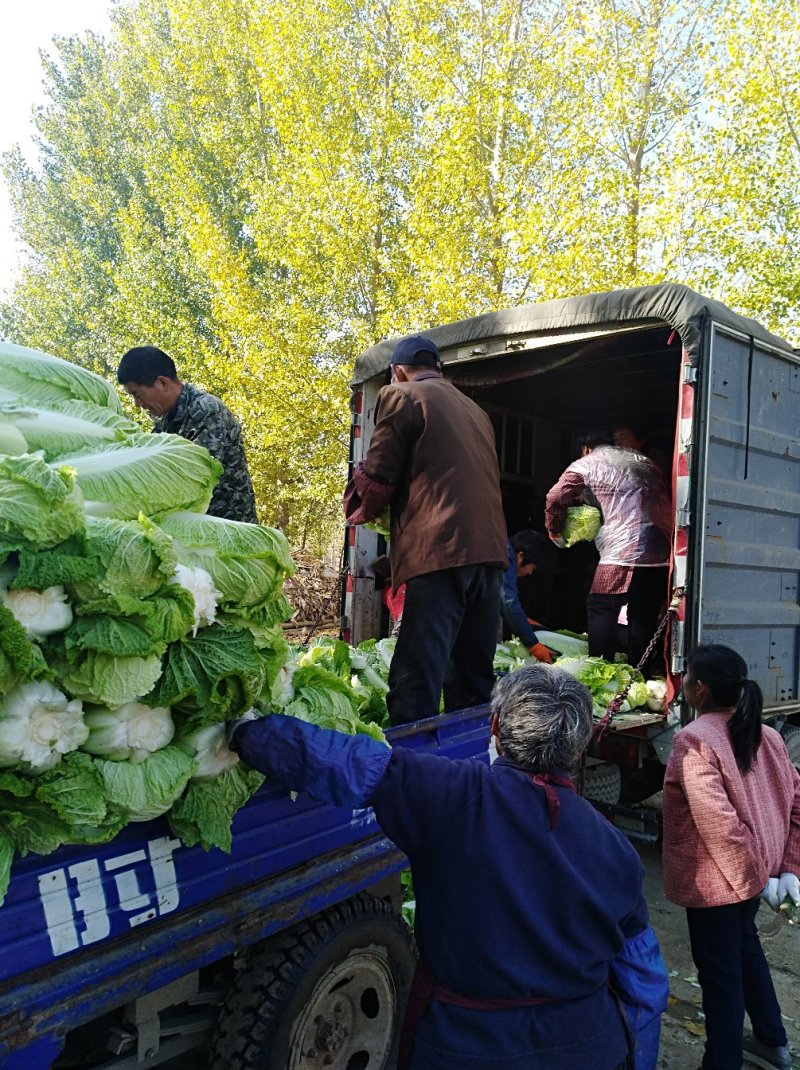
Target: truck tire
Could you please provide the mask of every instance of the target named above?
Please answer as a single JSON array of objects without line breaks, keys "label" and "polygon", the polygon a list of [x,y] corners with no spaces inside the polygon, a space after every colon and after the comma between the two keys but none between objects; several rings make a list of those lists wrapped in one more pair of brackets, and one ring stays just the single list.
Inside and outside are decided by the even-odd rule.
[{"label": "truck tire", "polygon": [[800,726],[790,725],[786,724],[783,728],[781,734],[788,751],[792,763],[800,773]]},{"label": "truck tire", "polygon": [[361,893],[268,942],[253,954],[246,968],[235,978],[222,1009],[212,1043],[209,1064],[212,1070],[385,1070],[393,1068],[409,989],[416,964],[416,952],[411,930],[386,902]]},{"label": "truck tire", "polygon": [[621,791],[621,772],[619,766],[604,761],[594,765],[587,765],[584,774],[584,787],[583,794],[588,799],[613,805],[619,803]]}]

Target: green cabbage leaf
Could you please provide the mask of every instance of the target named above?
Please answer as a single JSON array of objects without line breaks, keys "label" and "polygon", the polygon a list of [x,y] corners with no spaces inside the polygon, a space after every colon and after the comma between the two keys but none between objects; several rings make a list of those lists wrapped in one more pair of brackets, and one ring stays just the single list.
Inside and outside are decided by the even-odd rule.
[{"label": "green cabbage leaf", "polygon": [[79,452],[116,441],[124,441],[128,435],[141,433],[140,426],[114,411],[81,401],[67,401],[54,403],[49,409],[0,401],[0,435],[12,429],[22,436],[26,448],[20,452],[42,451],[46,461],[53,461],[70,452]]},{"label": "green cabbage leaf", "polygon": [[73,471],[64,465],[50,466],[36,453],[16,457],[0,456],[0,552],[23,549],[30,550],[51,547],[82,530],[84,523],[83,499]]},{"label": "green cabbage leaf", "polygon": [[130,821],[149,821],[167,812],[180,796],[186,787],[193,772],[193,759],[177,746],[169,746],[152,754],[142,762],[138,763],[96,760],[96,765],[103,781],[105,798]]},{"label": "green cabbage leaf", "polygon": [[65,454],[58,462],[74,470],[78,484],[86,501],[85,508],[90,515],[114,517],[120,519],[135,519],[142,513],[150,517],[159,517],[175,509],[202,511],[206,509],[222,471],[221,463],[201,446],[175,435],[138,433],[130,435],[124,442],[112,442],[100,448]]},{"label": "green cabbage leaf", "polygon": [[146,696],[147,703],[156,706],[180,707],[181,712],[200,714],[203,723],[213,723],[238,716],[255,704],[265,685],[265,670],[251,633],[244,629],[235,629],[216,623],[199,631],[196,636],[187,635],[169,647],[163,673],[151,693]]},{"label": "green cabbage leaf", "polygon": [[32,349],[0,341],[0,400],[11,401],[21,401],[46,408],[63,401],[76,400],[86,402],[114,412],[122,412],[118,394],[110,383],[98,375],[66,360]]},{"label": "green cabbage leaf", "polygon": [[186,791],[169,811],[168,818],[171,828],[188,847],[199,843],[205,850],[216,847],[230,854],[232,843],[231,826],[234,815],[251,797],[263,783],[265,777],[240,763],[212,779],[191,781]]}]

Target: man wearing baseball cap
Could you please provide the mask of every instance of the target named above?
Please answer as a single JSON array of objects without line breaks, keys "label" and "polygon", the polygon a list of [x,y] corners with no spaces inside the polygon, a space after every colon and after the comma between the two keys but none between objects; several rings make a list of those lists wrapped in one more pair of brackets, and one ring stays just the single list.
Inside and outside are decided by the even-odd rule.
[{"label": "man wearing baseball cap", "polygon": [[401,339],[391,357],[392,382],[381,390],[376,408],[376,423],[365,460],[355,467],[354,483],[362,505],[349,521],[358,524],[376,519],[389,502],[391,519],[390,553],[393,590],[407,583],[402,623],[390,671],[388,705],[392,725],[437,715],[443,688],[445,711],[490,701],[501,581],[507,562],[507,541],[493,428],[487,415],[442,375],[438,346],[420,334]]}]

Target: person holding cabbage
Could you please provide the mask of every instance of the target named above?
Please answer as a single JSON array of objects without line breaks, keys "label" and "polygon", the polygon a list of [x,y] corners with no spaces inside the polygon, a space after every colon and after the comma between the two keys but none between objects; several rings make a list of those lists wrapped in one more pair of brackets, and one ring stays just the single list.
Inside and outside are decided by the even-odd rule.
[{"label": "person holding cabbage", "polygon": [[128,350],[123,356],[118,367],[117,379],[138,407],[145,409],[153,419],[153,431],[176,434],[203,447],[223,465],[223,472],[211,498],[207,511],[209,515],[250,523],[258,523],[253,486],[247,464],[239,422],[227,406],[217,397],[179,380],[174,362],[166,353],[154,346],[139,346]]},{"label": "person holding cabbage", "polygon": [[[657,628],[660,611],[667,597],[672,523],[671,503],[661,473],[650,459],[633,449],[611,445],[611,435],[600,429],[587,431],[579,440],[581,457],[570,465],[547,495],[545,521],[548,534],[557,544],[564,545],[562,537],[568,508],[587,504],[599,510],[602,522],[593,540],[600,556],[587,600],[587,625],[590,655],[613,661],[617,650],[617,623],[622,606],[627,605],[628,631],[628,662],[637,665]],[[642,669],[646,676],[664,675],[663,655],[657,650]]]}]

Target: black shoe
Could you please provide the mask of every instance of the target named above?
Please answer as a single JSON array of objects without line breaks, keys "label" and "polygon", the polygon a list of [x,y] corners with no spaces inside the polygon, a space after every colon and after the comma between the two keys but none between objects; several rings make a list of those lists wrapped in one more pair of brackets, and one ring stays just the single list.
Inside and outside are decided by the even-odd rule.
[{"label": "black shoe", "polygon": [[743,1049],[745,1061],[767,1070],[792,1070],[792,1060],[788,1043],[780,1047],[770,1047],[764,1044],[753,1035],[747,1035],[743,1041]]}]

